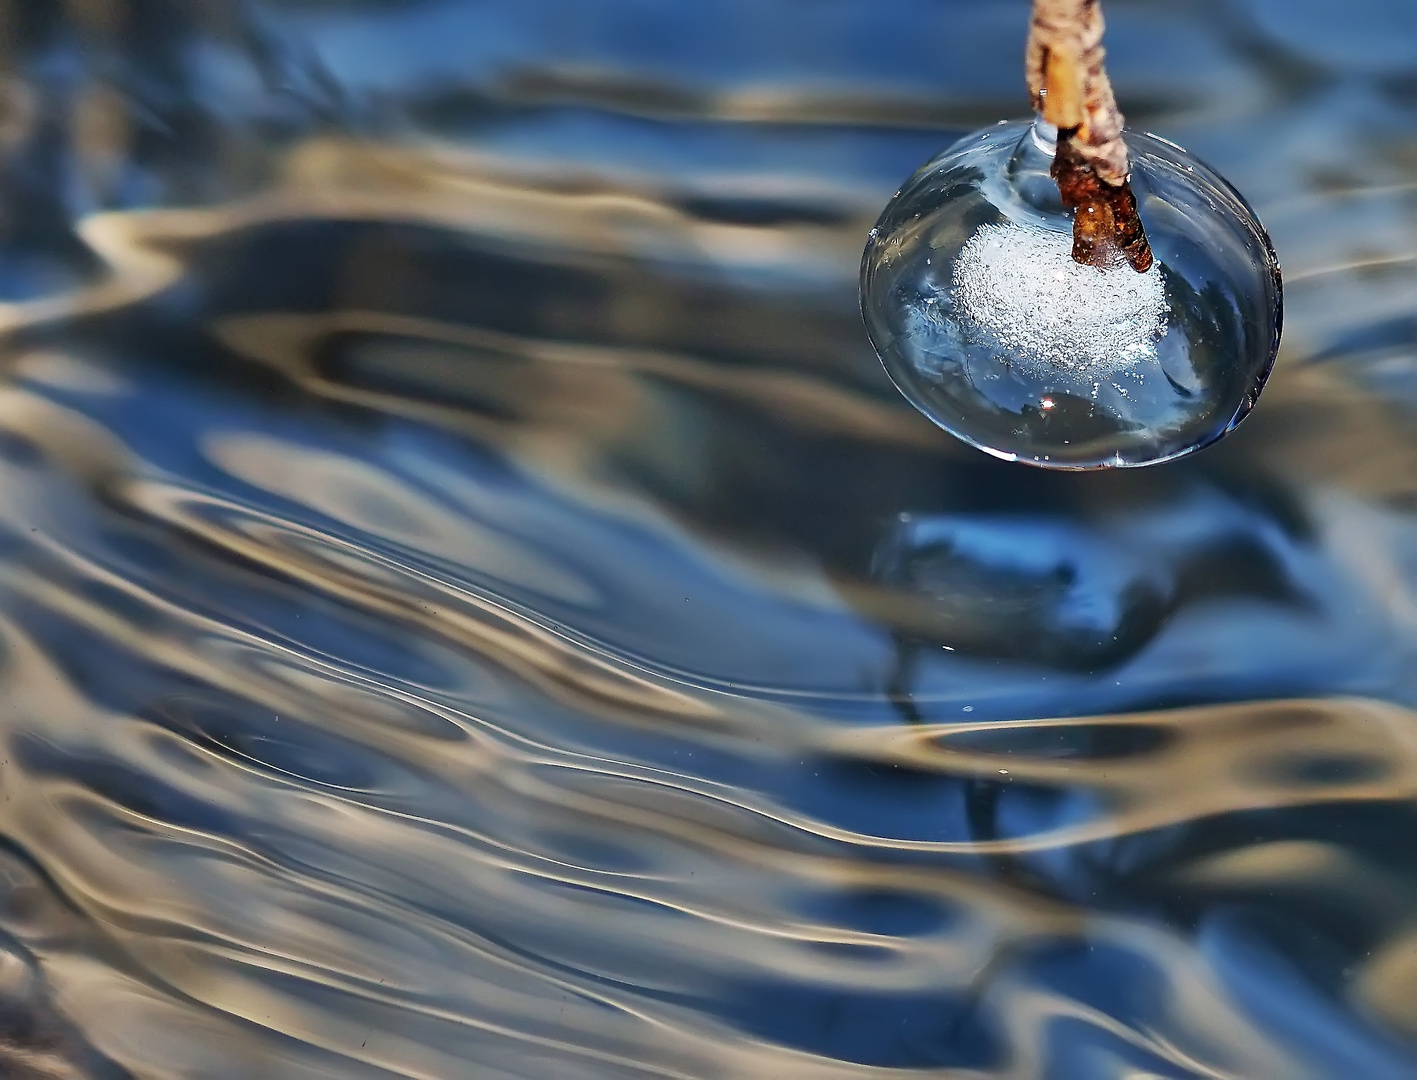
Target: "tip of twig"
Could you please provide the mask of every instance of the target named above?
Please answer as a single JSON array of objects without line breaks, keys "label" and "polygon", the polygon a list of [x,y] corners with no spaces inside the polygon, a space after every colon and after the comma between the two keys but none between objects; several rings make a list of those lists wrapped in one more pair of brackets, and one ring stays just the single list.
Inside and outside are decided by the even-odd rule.
[{"label": "tip of twig", "polygon": [[1124,261],[1140,274],[1149,270],[1154,260],[1130,185],[1125,179],[1119,185],[1104,181],[1084,158],[1075,144],[1076,129],[1059,131],[1056,154],[1050,172],[1059,187],[1064,205],[1075,211],[1073,227],[1073,259],[1080,264],[1109,268]]}]

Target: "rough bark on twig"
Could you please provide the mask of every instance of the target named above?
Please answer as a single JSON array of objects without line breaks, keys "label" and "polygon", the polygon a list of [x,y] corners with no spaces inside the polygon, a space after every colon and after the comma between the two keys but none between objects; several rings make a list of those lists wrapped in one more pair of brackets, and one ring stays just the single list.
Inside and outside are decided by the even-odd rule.
[{"label": "rough bark on twig", "polygon": [[1108,267],[1123,258],[1140,273],[1150,268],[1153,259],[1129,184],[1130,159],[1122,135],[1123,124],[1104,65],[1103,33],[1104,24],[1098,0],[1035,0],[1026,56],[1026,73],[1035,109],[1058,128],[1057,149],[1052,171],[1065,205],[1075,211],[1073,259],[1081,263]]}]

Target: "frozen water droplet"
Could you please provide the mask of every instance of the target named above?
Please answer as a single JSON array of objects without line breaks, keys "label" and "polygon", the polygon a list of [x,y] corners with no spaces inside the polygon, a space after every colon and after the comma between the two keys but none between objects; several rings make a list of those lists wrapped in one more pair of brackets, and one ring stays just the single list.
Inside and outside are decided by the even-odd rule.
[{"label": "frozen water droplet", "polygon": [[1134,192],[1157,262],[1143,275],[1123,263],[1102,269],[1076,264],[1071,257],[1071,222],[1049,177],[1052,131],[1020,122],[995,126],[954,146],[919,171],[888,205],[867,245],[862,268],[862,301],[869,333],[890,375],[913,404],[946,430],[999,457],[1055,468],[1093,468],[1151,464],[1179,456],[1219,439],[1244,417],[1267,377],[1278,346],[1281,311],[1280,269],[1266,235],[1246,203],[1223,179],[1169,142],[1129,132]]}]

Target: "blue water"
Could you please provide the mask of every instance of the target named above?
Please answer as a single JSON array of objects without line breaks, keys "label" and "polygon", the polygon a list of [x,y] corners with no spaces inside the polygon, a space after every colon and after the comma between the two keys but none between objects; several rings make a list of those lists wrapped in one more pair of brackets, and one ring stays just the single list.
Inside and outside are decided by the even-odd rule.
[{"label": "blue water", "polygon": [[855,273],[867,229],[902,178],[962,132],[1021,111],[1025,4],[926,0],[459,0],[16,4],[7,13],[0,114],[0,1075],[22,1077],[841,1080],[880,1078],[1395,1080],[1417,1076],[1417,11],[1407,0],[1159,0],[1108,4],[1111,71],[1132,122],[1185,145],[1239,186],[1270,229],[1286,270],[1286,345],[1263,401],[1238,433],[1190,461],[1129,474],[1050,475],[994,461],[942,435],[892,390],[859,324]]}]

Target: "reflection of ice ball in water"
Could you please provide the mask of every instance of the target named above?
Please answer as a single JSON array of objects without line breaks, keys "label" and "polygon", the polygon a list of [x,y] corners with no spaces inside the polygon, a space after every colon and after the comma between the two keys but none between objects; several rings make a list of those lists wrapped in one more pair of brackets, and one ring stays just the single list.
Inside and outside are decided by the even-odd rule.
[{"label": "reflection of ice ball in water", "polygon": [[996,350],[1009,361],[1042,373],[1055,364],[1090,375],[1106,375],[1145,361],[1156,361],[1158,340],[1166,333],[1168,309],[1159,264],[1140,274],[1124,262],[1102,270],[1073,260],[1071,234],[1029,225],[1005,222],[983,225],[962,248],[953,266],[952,297],[960,330],[974,343]]},{"label": "reflection of ice ball in water", "polygon": [[1154,137],[1128,133],[1135,196],[1157,262],[1143,275],[1122,264],[1104,269],[1079,265],[1071,257],[1071,220],[1048,173],[1052,153],[1027,123],[1009,123],[962,140],[912,177],[886,208],[866,247],[862,267],[862,303],[868,331],[891,378],[914,405],[946,430],[997,456],[1049,467],[1080,468],[1150,464],[1179,456],[1215,441],[1239,423],[1253,405],[1277,353],[1281,313],[1280,269],[1266,235],[1245,202],[1222,178],[1178,148]]}]

